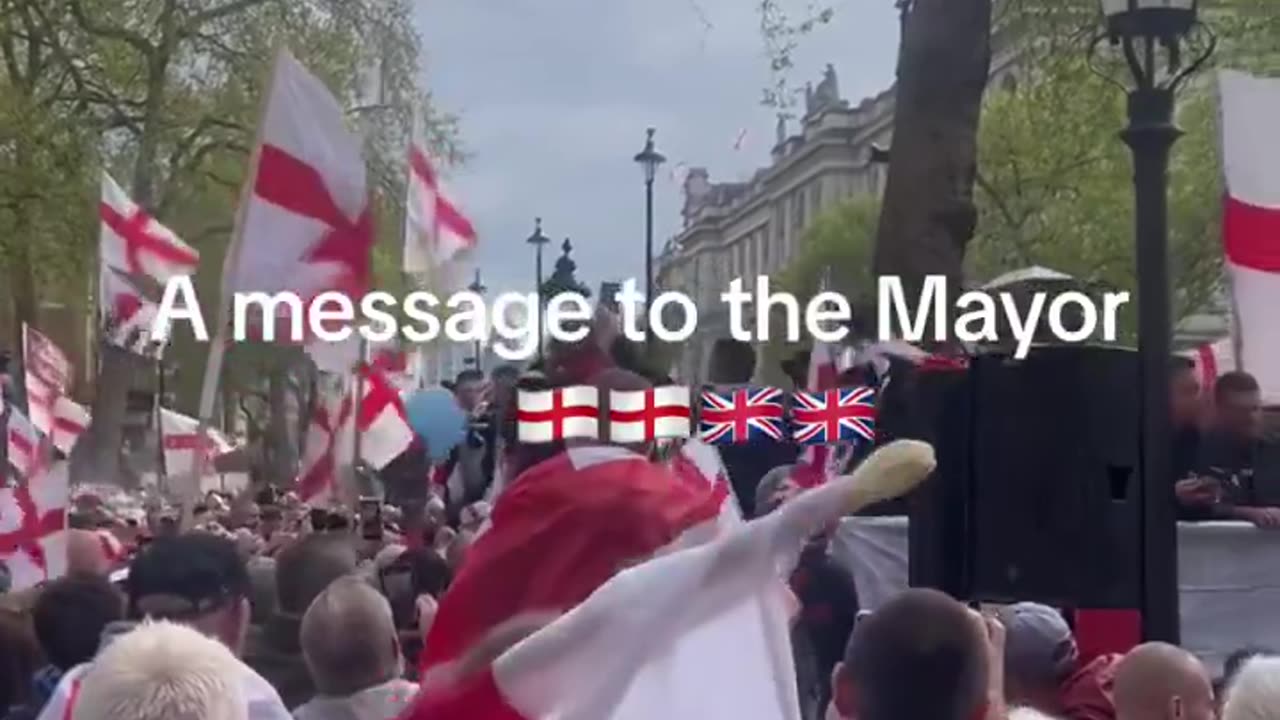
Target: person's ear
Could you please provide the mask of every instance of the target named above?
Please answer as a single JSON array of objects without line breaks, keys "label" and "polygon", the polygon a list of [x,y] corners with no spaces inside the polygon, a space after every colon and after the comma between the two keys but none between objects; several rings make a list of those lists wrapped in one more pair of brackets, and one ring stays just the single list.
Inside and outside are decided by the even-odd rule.
[{"label": "person's ear", "polygon": [[832,688],[831,701],[840,718],[855,718],[854,712],[856,697],[856,690],[846,675],[844,663],[839,661],[833,670],[830,680]]},{"label": "person's ear", "polygon": [[1170,699],[1169,708],[1169,717],[1175,720],[1181,720],[1185,715],[1184,700],[1179,696],[1175,695]]}]

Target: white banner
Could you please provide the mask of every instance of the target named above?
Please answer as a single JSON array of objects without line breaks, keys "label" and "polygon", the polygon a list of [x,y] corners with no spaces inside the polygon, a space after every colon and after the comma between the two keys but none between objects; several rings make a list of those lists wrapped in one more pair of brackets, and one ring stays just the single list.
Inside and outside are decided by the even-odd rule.
[{"label": "white banner", "polygon": [[[1276,607],[1280,607],[1280,533],[1262,531],[1242,523],[1211,522],[1179,524],[1179,569],[1182,644],[1216,671],[1231,652],[1246,647],[1280,648],[1280,623],[1271,622]],[[905,517],[845,518],[832,544],[832,555],[853,573],[862,609],[873,609],[908,587],[908,522]]]}]

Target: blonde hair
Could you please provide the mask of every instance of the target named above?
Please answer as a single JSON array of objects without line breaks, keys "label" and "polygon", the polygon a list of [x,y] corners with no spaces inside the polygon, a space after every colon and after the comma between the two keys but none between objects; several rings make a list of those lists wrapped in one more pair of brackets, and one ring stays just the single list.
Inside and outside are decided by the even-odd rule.
[{"label": "blonde hair", "polygon": [[1247,661],[1226,692],[1226,700],[1222,716],[1224,720],[1273,720],[1280,719],[1280,658],[1261,656]]},{"label": "blonde hair", "polygon": [[226,646],[187,626],[163,621],[145,624],[115,640],[100,653],[84,676],[73,710],[72,720],[248,720],[248,709],[241,682],[243,667]]}]

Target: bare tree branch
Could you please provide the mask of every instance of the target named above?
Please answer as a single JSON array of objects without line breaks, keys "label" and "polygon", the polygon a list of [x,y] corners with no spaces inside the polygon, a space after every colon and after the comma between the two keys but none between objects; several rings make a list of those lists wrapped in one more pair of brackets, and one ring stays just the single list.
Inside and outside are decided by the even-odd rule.
[{"label": "bare tree branch", "polygon": [[155,48],[149,40],[141,34],[125,27],[102,24],[90,19],[84,8],[81,0],[68,0],[68,6],[72,15],[83,30],[94,36],[122,41],[132,46],[141,53],[149,57],[155,52]]},{"label": "bare tree branch", "polygon": [[203,24],[233,15],[260,5],[264,5],[275,0],[232,0],[222,5],[193,15],[186,27],[187,32],[196,32]]}]

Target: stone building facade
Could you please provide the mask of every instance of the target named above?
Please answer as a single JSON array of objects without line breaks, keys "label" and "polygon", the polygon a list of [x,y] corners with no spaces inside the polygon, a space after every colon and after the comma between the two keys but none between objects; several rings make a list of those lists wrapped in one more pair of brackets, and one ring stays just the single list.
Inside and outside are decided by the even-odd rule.
[{"label": "stone building facade", "polygon": [[[719,298],[733,279],[742,277],[745,289],[752,292],[757,277],[779,273],[796,254],[803,232],[821,212],[855,195],[878,196],[884,191],[888,168],[885,153],[891,146],[895,103],[892,88],[853,106],[841,97],[836,70],[829,64],[819,85],[806,91],[805,111],[795,128],[780,117],[770,163],[745,182],[714,183],[707,168],[692,167],[684,181],[683,229],[667,243],[655,264],[658,289],[680,291],[690,296],[699,308],[699,332],[680,348],[673,372],[684,382],[703,381],[710,349],[717,339],[729,337],[727,306]],[[997,51],[993,60],[991,88],[1010,87],[1014,80],[1016,55],[1010,51]]]}]

